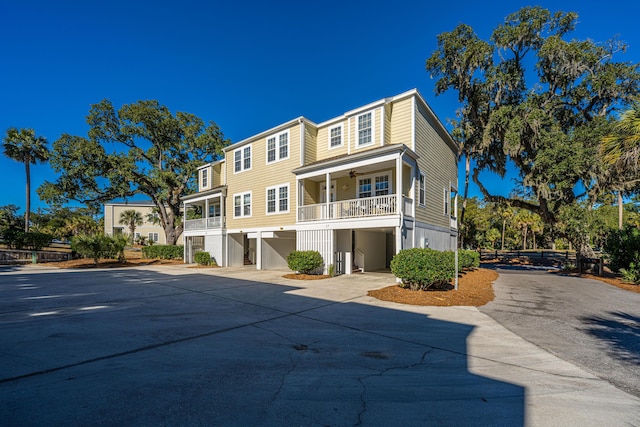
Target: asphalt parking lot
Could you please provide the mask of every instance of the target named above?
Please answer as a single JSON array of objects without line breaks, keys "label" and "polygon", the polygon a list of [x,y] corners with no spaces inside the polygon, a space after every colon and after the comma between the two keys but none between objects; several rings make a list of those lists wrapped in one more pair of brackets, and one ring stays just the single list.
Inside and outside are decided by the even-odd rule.
[{"label": "asphalt parking lot", "polygon": [[0,418],[5,426],[44,425],[283,425],[336,426],[371,425],[635,425],[640,418],[640,401],[590,374],[539,349],[510,332],[474,308],[414,307],[382,302],[366,296],[366,290],[394,283],[388,274],[369,274],[306,282],[283,279],[280,273],[238,269],[199,270],[182,267],[156,267],[75,271],[22,267],[0,269]]}]

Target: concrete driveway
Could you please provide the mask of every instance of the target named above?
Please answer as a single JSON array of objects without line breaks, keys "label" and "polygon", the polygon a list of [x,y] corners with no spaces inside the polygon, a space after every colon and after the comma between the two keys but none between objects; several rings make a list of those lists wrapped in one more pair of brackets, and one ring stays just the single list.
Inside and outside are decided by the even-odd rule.
[{"label": "concrete driveway", "polygon": [[640,418],[640,399],[621,391],[592,374],[546,352],[515,335],[475,308],[424,308],[382,302],[366,296],[366,290],[393,284],[391,276],[372,273],[306,282],[284,279],[279,272],[259,272],[243,268],[206,270],[177,267],[160,267],[75,271],[20,267],[0,270],[0,419],[3,425],[307,425],[313,426],[392,425],[634,425]]},{"label": "concrete driveway", "polygon": [[487,314],[515,333],[563,359],[582,367],[625,391],[640,397],[640,295],[605,284],[599,281],[568,276],[556,273],[551,274],[538,270],[498,268],[499,278],[494,285],[496,299],[479,310]]}]

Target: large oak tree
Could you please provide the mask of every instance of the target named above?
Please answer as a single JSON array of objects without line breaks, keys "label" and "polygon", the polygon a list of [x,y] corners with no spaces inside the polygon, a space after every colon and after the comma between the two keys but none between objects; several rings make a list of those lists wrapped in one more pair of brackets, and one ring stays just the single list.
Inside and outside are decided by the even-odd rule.
[{"label": "large oak tree", "polygon": [[[580,201],[592,206],[603,192],[611,191],[615,183],[598,153],[599,141],[611,131],[613,112],[628,105],[638,93],[640,78],[638,65],[617,60],[627,47],[615,39],[603,44],[570,38],[579,17],[575,13],[551,12],[540,7],[526,7],[506,18],[504,22],[496,27],[488,40],[481,40],[469,25],[461,24],[452,31],[438,35],[438,47],[426,61],[426,68],[436,80],[435,89],[438,94],[451,90],[457,92],[460,104],[453,134],[461,145],[460,153],[475,161],[473,172],[468,162],[467,176],[471,175],[486,200],[526,209],[536,213],[554,229],[562,220],[562,213]],[[525,190],[526,197],[506,197],[490,193],[481,179],[481,172],[505,176],[509,164],[514,165],[519,174],[518,186]],[[580,252],[589,252],[583,236],[574,236],[576,246]]]},{"label": "large oak tree", "polygon": [[175,244],[183,229],[180,210],[182,196],[194,191],[196,170],[199,166],[222,156],[222,149],[229,144],[216,124],[212,122],[207,125],[193,114],[178,112],[174,115],[164,106],[155,101],[141,101],[125,105],[116,111],[110,101],[104,100],[91,107],[87,120],[90,127],[87,138],[65,134],[54,142],[50,165],[60,175],[56,182],[46,182],[38,190],[41,198],[55,204],[61,204],[73,200],[98,208],[102,204],[113,199],[143,194],[149,197],[155,204],[168,244]]}]

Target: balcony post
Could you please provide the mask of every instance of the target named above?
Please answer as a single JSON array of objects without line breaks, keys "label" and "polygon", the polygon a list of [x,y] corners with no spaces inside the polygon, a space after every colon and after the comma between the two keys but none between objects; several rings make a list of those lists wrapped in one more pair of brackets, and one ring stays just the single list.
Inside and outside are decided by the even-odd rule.
[{"label": "balcony post", "polygon": [[209,228],[208,227],[209,209],[209,198],[205,199],[205,209],[204,216],[205,222],[204,220],[205,225],[205,229]]},{"label": "balcony post", "polygon": [[395,236],[396,240],[396,254],[402,249],[402,236],[401,232],[403,225],[403,217],[404,219],[403,211],[404,209],[402,195],[403,174],[402,165],[402,153],[396,159],[396,207],[397,211],[400,215],[400,226],[396,230]]},{"label": "balcony post", "polygon": [[325,176],[326,189],[325,190],[325,203],[326,201],[325,215],[326,215],[324,219],[329,218],[330,201],[331,189],[331,178],[330,173],[326,173]]}]

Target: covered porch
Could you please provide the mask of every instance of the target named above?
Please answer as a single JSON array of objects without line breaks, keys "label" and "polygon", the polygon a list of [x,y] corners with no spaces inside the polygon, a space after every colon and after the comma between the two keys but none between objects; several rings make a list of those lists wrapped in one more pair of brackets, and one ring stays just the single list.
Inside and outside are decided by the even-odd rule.
[{"label": "covered porch", "polygon": [[296,169],[298,194],[297,223],[325,221],[355,220],[375,217],[398,216],[415,217],[414,189],[418,168],[416,163],[417,155],[404,145],[390,145],[369,150],[361,153],[330,159]]},{"label": "covered porch", "polygon": [[221,230],[225,228],[225,207],[226,187],[221,187],[201,193],[198,193],[184,198],[184,231],[189,232],[207,230]]}]

